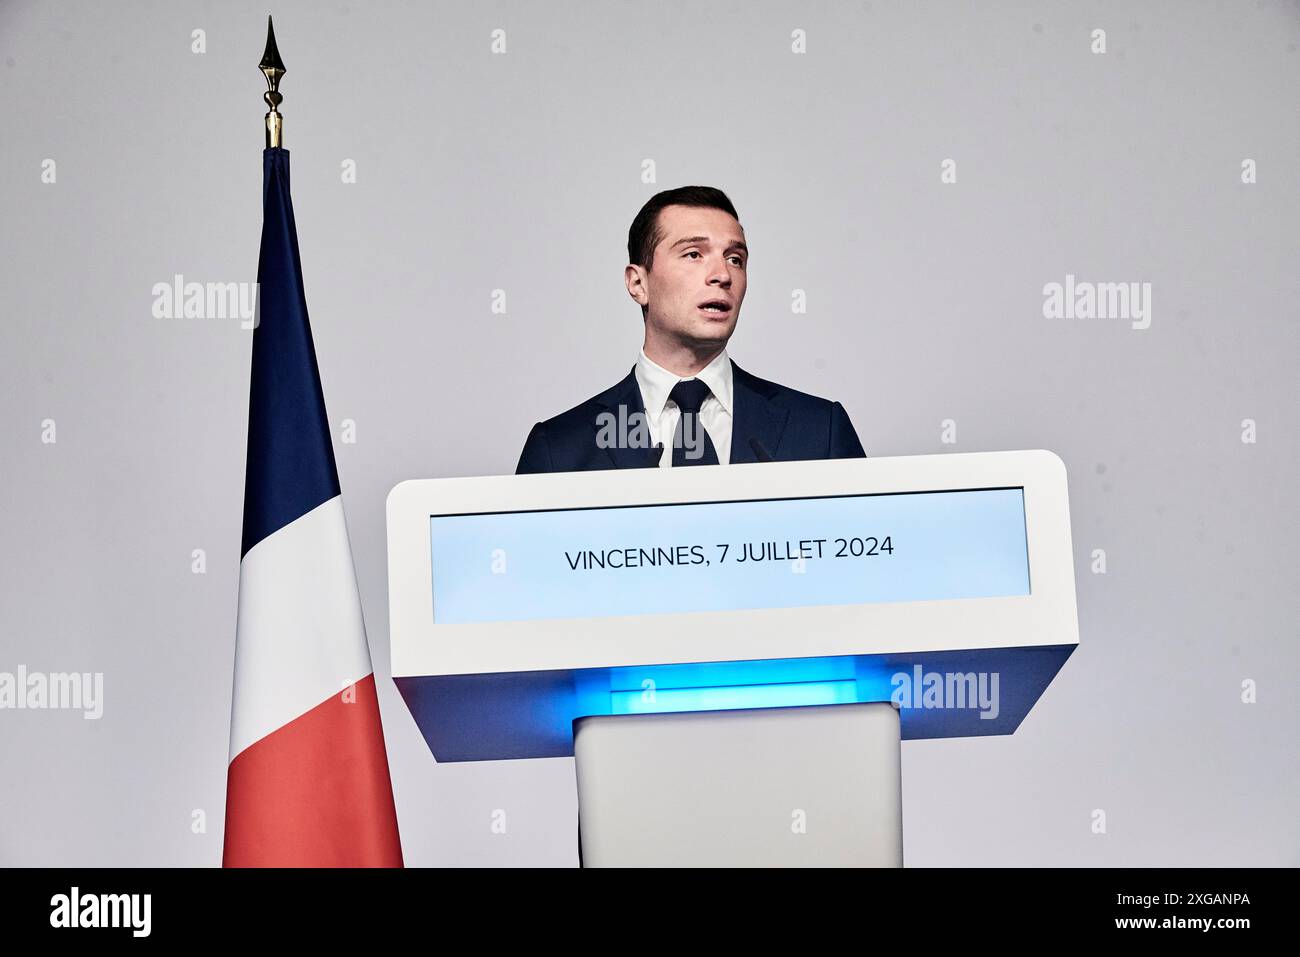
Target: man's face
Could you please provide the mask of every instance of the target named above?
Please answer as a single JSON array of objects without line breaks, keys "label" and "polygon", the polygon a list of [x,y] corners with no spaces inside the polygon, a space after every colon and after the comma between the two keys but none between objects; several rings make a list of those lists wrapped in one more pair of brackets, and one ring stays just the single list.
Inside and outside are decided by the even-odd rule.
[{"label": "man's face", "polygon": [[661,210],[658,217],[660,240],[655,250],[649,272],[638,266],[628,266],[629,292],[648,309],[646,313],[647,334],[698,350],[724,346],[735,329],[746,289],[748,252],[740,223],[723,210],[672,205]]}]

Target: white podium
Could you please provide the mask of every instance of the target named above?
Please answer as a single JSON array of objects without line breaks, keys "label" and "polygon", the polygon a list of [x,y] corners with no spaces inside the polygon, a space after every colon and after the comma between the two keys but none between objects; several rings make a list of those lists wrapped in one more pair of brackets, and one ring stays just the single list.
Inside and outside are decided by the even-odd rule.
[{"label": "white podium", "polygon": [[900,739],[1013,733],[1079,642],[1065,467],[1050,451],[1006,452],[405,481],[387,499],[392,676],[438,762],[575,755],[584,865],[901,864]]}]

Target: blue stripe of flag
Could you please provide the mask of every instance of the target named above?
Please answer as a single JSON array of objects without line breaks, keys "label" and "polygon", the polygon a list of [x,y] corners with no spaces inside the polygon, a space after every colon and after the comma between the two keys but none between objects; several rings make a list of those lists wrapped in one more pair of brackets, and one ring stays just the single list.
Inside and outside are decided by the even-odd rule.
[{"label": "blue stripe of flag", "polygon": [[340,487],[305,300],[290,188],[289,151],[277,148],[264,150],[264,216],[258,272],[258,322],[253,337],[246,477],[241,557],[264,538],[339,494]]}]

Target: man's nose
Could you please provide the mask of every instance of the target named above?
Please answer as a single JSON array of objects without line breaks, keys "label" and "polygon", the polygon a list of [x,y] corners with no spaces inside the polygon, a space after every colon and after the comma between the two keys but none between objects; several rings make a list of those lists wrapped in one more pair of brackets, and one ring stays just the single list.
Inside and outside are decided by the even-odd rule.
[{"label": "man's nose", "polygon": [[724,259],[716,265],[710,276],[709,281],[712,284],[717,284],[729,289],[732,282],[732,278],[728,265]]}]

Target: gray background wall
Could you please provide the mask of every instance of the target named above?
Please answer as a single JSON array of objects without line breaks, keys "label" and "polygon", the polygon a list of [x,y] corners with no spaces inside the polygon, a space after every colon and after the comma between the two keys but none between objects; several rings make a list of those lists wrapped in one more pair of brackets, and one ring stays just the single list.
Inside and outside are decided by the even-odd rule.
[{"label": "gray background wall", "polygon": [[[731,354],[755,373],[844,402],[871,456],[1049,447],[1069,466],[1082,645],[1017,734],[1005,738],[907,742],[903,747],[908,864],[1300,864],[1296,546],[1297,175],[1300,8],[1295,2],[1027,3],[279,3],[272,8],[288,74],[282,87],[306,284],[380,691],[405,853],[409,864],[572,864],[577,860],[571,760],[435,766],[388,674],[384,495],[402,478],[511,472],[529,425],[615,382],[639,347],[639,313],[621,285],[627,224],[653,191],[693,182],[723,186],[738,205],[752,251],[750,287]],[[251,335],[231,319],[154,319],[152,286],[160,281],[253,282],[259,237],[264,3],[0,4],[0,502],[0,670],[104,672],[104,718],[67,711],[0,711],[0,863],[209,865],[220,863]],[[1152,283],[1152,322],[1044,319],[1042,287],[1065,278]],[[792,289],[807,290],[808,313],[791,313]],[[343,419],[356,421],[356,444],[337,441]],[[1107,30],[1106,53],[1090,52],[1092,29]],[[939,182],[945,158],[957,160],[957,183]],[[1107,574],[1091,573],[1092,550],[1106,550]],[[496,288],[507,290],[507,314],[489,311]],[[807,53],[791,53],[792,30],[806,30]],[[1240,181],[1245,158],[1258,163],[1258,183]],[[1241,702],[1243,680],[1257,681],[1258,703]],[[496,808],[508,811],[507,834],[489,828]],[[1092,833],[1092,810],[1106,810],[1107,834]],[[42,420],[56,420],[57,443],[41,442]],[[942,420],[956,420],[957,443],[941,442]],[[491,31],[500,28],[509,52],[491,54]],[[654,159],[658,181],[641,182],[642,160]],[[192,550],[202,548],[208,572],[192,574]],[[1257,442],[1242,443],[1245,418],[1257,421]],[[43,160],[56,160],[56,183],[42,183]]]}]

